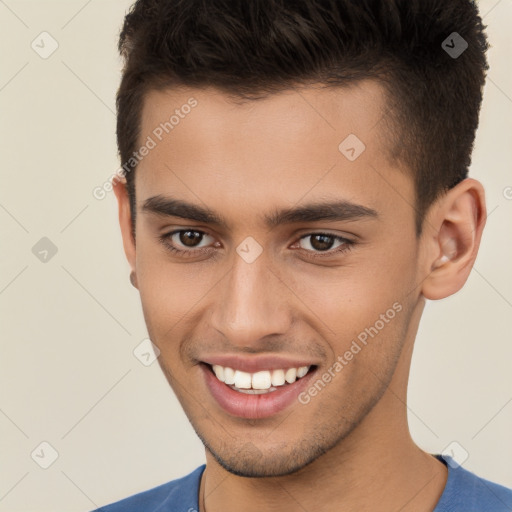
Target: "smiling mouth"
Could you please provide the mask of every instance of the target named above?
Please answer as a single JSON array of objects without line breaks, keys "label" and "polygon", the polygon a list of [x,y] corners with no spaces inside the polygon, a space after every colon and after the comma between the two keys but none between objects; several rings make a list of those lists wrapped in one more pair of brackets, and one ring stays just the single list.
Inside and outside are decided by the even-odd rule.
[{"label": "smiling mouth", "polygon": [[257,395],[271,393],[296,382],[301,379],[317,367],[314,365],[258,371],[251,373],[225,366],[206,364],[218,380],[237,392]]}]

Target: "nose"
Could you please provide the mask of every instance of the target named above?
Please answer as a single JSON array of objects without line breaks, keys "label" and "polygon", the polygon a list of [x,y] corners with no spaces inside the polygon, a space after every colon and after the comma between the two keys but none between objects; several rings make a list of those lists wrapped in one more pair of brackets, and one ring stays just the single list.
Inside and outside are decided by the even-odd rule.
[{"label": "nose", "polygon": [[292,322],[290,298],[293,294],[273,269],[270,268],[267,259],[262,255],[250,264],[237,255],[232,269],[218,285],[215,303],[211,317],[212,326],[226,338],[232,345],[240,348],[263,349],[262,339],[269,336],[284,334],[288,331]]}]

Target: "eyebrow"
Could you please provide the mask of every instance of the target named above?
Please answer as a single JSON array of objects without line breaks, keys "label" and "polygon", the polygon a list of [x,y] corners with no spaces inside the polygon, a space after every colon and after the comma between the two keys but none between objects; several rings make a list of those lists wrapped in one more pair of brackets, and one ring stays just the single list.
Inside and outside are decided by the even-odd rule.
[{"label": "eyebrow", "polygon": [[[264,222],[270,229],[285,224],[325,221],[347,221],[372,218],[378,218],[378,212],[371,208],[344,200],[330,202],[316,202],[297,207],[280,209],[264,216]],[[167,196],[157,195],[144,200],[142,211],[162,216],[170,216],[218,226],[227,229],[228,223],[225,218],[209,208],[193,204],[186,201]]]}]

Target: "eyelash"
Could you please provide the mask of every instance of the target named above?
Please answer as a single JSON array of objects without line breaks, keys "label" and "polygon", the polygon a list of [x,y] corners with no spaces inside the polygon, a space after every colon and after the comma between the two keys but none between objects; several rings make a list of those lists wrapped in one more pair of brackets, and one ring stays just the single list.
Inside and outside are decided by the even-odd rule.
[{"label": "eyelash", "polygon": [[[304,251],[308,253],[308,258],[315,258],[332,257],[333,255],[340,254],[350,251],[355,244],[355,242],[341,236],[328,233],[318,232],[313,232],[302,235],[299,240],[317,235],[326,236],[343,243],[337,249],[320,252],[316,252],[304,249],[299,250]],[[211,247],[187,250],[177,249],[169,240],[176,234],[189,231],[203,235],[209,235],[203,231],[188,229],[183,229],[179,230],[176,230],[158,237],[163,246],[172,253],[185,257],[192,257],[211,252]]]}]

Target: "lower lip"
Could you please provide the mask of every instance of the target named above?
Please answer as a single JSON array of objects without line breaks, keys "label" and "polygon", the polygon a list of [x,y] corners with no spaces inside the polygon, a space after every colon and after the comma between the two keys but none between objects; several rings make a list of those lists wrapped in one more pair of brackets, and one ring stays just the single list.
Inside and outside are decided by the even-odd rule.
[{"label": "lower lip", "polygon": [[209,365],[201,362],[200,366],[203,372],[207,387],[222,409],[231,415],[243,418],[259,419],[269,417],[278,413],[285,409],[295,401],[298,401],[298,397],[308,386],[313,376],[316,372],[316,369],[311,371],[305,376],[295,381],[294,383],[280,386],[274,391],[263,394],[248,394],[236,391],[216,378]]}]

